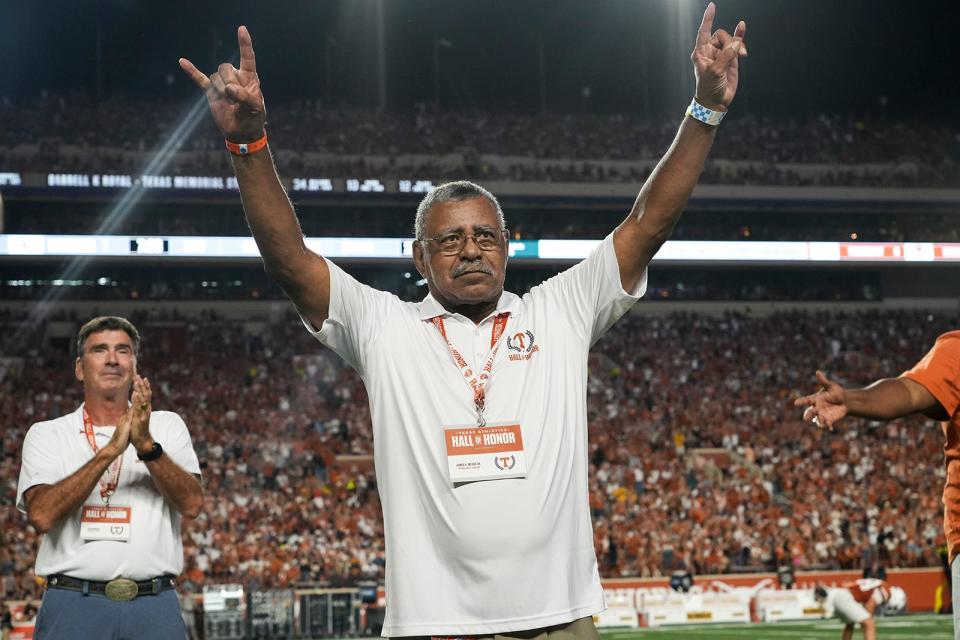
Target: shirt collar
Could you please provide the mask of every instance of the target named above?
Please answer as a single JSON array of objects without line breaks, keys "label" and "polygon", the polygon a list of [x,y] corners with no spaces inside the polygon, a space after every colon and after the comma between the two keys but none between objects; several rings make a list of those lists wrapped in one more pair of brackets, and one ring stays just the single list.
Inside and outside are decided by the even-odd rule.
[{"label": "shirt collar", "polygon": [[[83,413],[85,405],[84,401],[73,414],[74,419],[78,423],[80,432],[83,433],[85,432]],[[112,433],[112,431],[116,425],[94,425],[94,433],[98,435],[105,433]],[[128,408],[132,404],[129,400],[128,402]]]},{"label": "shirt collar", "polygon": [[84,433],[85,429],[83,417],[83,412],[85,403],[81,403],[81,404],[77,409],[72,415],[71,418],[75,423],[78,427],[80,433]]},{"label": "shirt collar", "polygon": [[[421,320],[429,320],[437,316],[448,317],[454,314],[446,310],[429,292],[424,299],[417,304],[418,315]],[[510,292],[504,291],[499,298],[495,310],[491,313],[498,314],[507,312],[514,314],[519,310],[521,301],[520,297]]]}]

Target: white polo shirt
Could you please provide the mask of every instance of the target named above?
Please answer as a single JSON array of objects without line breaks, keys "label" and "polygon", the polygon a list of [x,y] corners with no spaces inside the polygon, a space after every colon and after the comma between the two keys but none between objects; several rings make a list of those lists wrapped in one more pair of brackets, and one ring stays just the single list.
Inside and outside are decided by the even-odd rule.
[{"label": "white polo shirt", "polygon": [[[478,325],[465,317],[447,312],[430,295],[420,303],[405,303],[393,295],[361,284],[331,263],[330,315],[315,336],[357,369],[366,384],[371,408],[378,486],[383,507],[387,553],[385,636],[471,635],[525,630],[565,623],[605,609],[594,549],[587,491],[588,462],[586,389],[588,348],[643,295],[647,274],[631,293],[623,292],[611,235],[586,260],[535,288],[521,298],[505,291],[492,315]],[[527,477],[453,485],[449,479],[443,427],[477,423],[472,394],[431,317],[442,315],[448,337],[475,369],[481,368],[489,350],[494,317],[503,311],[510,314],[487,388],[485,417],[489,423],[520,422],[527,470]]]},{"label": "white polo shirt", "polygon": [[[87,580],[108,580],[119,577],[143,580],[166,574],[179,575],[183,567],[183,551],[180,530],[180,514],[166,502],[157,489],[144,462],[137,459],[135,448],[131,444],[124,453],[118,488],[110,501],[111,505],[132,507],[130,541],[83,541],[80,536],[80,513],[79,509],[42,537],[35,568],[36,575],[45,576],[60,573]],[[43,484],[52,485],[75,472],[92,458],[94,453],[84,432],[82,404],[75,412],[49,421],[36,423],[28,430],[23,444],[22,463],[17,492],[17,509],[27,513],[23,495],[31,487]],[[199,463],[186,426],[178,414],[165,411],[152,411],[149,428],[152,438],[163,447],[165,455],[189,473],[200,475]],[[116,427],[94,426],[94,433],[99,449],[107,445]],[[100,489],[97,485],[84,504],[101,505]]]}]

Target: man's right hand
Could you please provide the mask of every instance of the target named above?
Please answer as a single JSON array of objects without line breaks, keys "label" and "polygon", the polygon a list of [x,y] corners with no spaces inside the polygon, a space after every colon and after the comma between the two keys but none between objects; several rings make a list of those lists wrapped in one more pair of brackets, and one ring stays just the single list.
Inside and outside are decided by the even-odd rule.
[{"label": "man's right hand", "polygon": [[235,143],[249,143],[261,139],[265,133],[265,105],[256,68],[254,52],[250,35],[245,26],[239,26],[238,31],[238,41],[240,52],[240,69],[235,68],[231,63],[222,63],[216,72],[209,76],[199,71],[193,63],[183,57],[179,59],[180,66],[186,73],[206,94],[214,122],[226,140]]},{"label": "man's right hand", "polygon": [[832,430],[834,425],[848,414],[848,409],[845,389],[837,383],[827,378],[821,371],[816,371],[817,382],[823,387],[817,393],[797,399],[794,404],[797,407],[807,407],[803,414],[803,420],[812,422],[820,427]]}]

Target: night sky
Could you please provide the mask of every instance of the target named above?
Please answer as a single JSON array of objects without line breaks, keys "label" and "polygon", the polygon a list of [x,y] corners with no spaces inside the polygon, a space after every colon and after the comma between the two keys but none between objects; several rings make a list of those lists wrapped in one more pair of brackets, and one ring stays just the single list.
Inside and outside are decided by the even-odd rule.
[{"label": "night sky", "polygon": [[[177,57],[186,56],[206,70],[236,54],[235,27],[242,23],[251,28],[267,104],[302,99],[375,107],[379,104],[377,0],[178,1],[86,0],[42,2],[0,0],[0,96],[26,99],[46,89],[62,93],[81,91],[106,98],[119,93],[140,98],[162,97],[186,100],[194,91],[177,66]],[[541,105],[538,54],[543,51],[543,86],[547,111],[668,112],[693,94],[689,55],[704,4],[687,0],[577,0],[529,1],[383,0],[385,106],[399,111],[434,99],[434,45],[440,38],[451,45],[439,47],[441,103],[445,108],[538,111]],[[946,2],[854,0],[719,0],[717,24],[731,31],[739,18],[746,20],[749,52],[735,109],[770,115],[876,111],[948,121],[960,117],[960,56],[957,52],[956,13]]]}]

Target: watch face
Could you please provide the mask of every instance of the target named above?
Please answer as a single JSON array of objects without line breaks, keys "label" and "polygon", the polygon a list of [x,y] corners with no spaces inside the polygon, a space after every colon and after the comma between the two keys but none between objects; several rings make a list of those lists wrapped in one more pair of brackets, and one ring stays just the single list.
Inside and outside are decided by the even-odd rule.
[{"label": "watch face", "polygon": [[138,453],[138,458],[143,461],[152,461],[158,459],[162,455],[163,451],[161,445],[156,441],[150,451],[144,454]]}]

